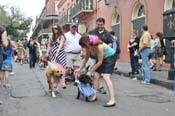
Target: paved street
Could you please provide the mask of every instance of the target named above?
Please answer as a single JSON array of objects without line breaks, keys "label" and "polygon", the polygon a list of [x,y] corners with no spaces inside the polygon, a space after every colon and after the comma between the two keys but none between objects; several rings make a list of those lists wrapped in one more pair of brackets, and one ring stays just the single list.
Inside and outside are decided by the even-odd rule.
[{"label": "paved street", "polygon": [[175,106],[175,96],[174,92],[162,87],[154,85],[141,85],[139,81],[134,81],[128,78],[122,77],[124,76],[119,76],[115,74],[112,76],[115,88],[117,103],[116,107],[110,108],[104,108],[103,105],[108,101],[108,96],[104,95],[98,94],[98,101],[93,103],[88,103],[83,100],[85,99],[77,100],[75,99],[77,92],[77,90],[73,83],[68,83],[68,87],[65,91],[60,87],[60,94],[55,98],[51,98],[47,93],[47,83],[46,78],[44,74],[44,70],[40,70],[39,68],[33,69],[29,69],[27,64],[22,65],[14,63],[15,72],[15,76],[10,76],[10,82],[13,86],[9,89],[0,88],[0,99],[3,103],[0,107],[0,116],[90,116],[88,115],[95,116],[166,116],[174,116],[175,112],[174,108]]}]

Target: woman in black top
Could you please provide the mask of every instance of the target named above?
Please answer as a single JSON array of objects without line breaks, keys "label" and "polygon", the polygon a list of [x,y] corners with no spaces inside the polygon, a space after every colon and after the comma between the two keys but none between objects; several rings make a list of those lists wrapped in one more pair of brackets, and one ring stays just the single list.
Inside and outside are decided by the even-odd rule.
[{"label": "woman in black top", "polygon": [[133,31],[132,34],[132,40],[131,38],[128,45],[128,49],[130,56],[130,60],[131,64],[132,74],[139,74],[139,70],[138,57],[139,42],[138,33],[135,31]]}]

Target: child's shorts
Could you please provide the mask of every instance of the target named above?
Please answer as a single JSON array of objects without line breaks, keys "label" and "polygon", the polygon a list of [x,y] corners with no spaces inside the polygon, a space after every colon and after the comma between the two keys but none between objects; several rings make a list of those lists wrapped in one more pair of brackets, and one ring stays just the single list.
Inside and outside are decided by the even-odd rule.
[{"label": "child's shorts", "polygon": [[3,63],[2,66],[1,70],[6,71],[10,71],[8,72],[12,71],[12,64],[7,63]]}]

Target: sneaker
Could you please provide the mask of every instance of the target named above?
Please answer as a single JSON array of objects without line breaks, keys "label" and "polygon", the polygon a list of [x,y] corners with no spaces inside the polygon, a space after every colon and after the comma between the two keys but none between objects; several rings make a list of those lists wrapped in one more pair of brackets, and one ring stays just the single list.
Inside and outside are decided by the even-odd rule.
[{"label": "sneaker", "polygon": [[104,87],[102,87],[98,89],[98,92],[102,94],[107,94],[107,93]]},{"label": "sneaker", "polygon": [[12,86],[10,84],[6,84],[5,86],[4,84],[4,88],[10,88]]},{"label": "sneaker", "polygon": [[131,79],[135,81],[136,80],[137,80],[136,76],[135,78]]},{"label": "sneaker", "polygon": [[149,85],[150,83],[145,81],[141,81],[141,84]]},{"label": "sneaker", "polygon": [[16,74],[13,72],[8,73],[11,75],[12,75]]}]

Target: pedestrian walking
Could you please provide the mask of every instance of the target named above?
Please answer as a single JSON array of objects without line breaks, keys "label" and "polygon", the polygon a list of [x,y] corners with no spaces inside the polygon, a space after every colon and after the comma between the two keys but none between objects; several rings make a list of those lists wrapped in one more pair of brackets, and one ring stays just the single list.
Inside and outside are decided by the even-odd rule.
[{"label": "pedestrian walking", "polygon": [[10,39],[7,47],[2,47],[2,53],[7,57],[3,59],[2,68],[1,66],[2,74],[1,82],[3,86],[3,87],[8,88],[10,87],[9,80],[9,72],[12,72],[12,55],[14,51],[15,46],[13,46],[11,42],[10,43]]},{"label": "pedestrian walking", "polygon": [[161,65],[160,64],[161,60],[160,62],[162,55],[163,57],[161,46],[160,37],[159,33],[156,33],[156,35],[154,47],[154,52],[155,64],[153,68],[153,71],[160,71],[161,70],[160,67]]},{"label": "pedestrian walking", "polygon": [[66,86],[65,81],[65,76],[66,60],[66,55],[64,50],[65,38],[65,37],[62,31],[60,26],[55,24],[56,25],[53,25],[52,31],[53,35],[52,38],[48,38],[48,44],[47,48],[46,57],[50,57],[49,58],[50,61],[60,65],[62,68],[63,75],[61,81],[62,86],[65,90]]},{"label": "pedestrian walking", "polygon": [[155,45],[155,41],[152,35],[151,34],[150,47],[151,52],[149,56],[150,65],[150,69],[154,69],[155,65],[156,67],[155,54],[155,50],[154,49]]},{"label": "pedestrian walking", "polygon": [[2,47],[7,47],[9,43],[7,37],[7,32],[5,28],[1,25],[0,26],[0,81],[1,79],[0,84],[1,88],[2,87],[4,83],[3,81],[4,81],[2,73],[2,67],[3,61],[7,58],[6,54],[4,54],[2,50],[4,48]]},{"label": "pedestrian walking", "polygon": [[34,37],[30,37],[29,44],[28,42],[27,46],[29,49],[29,65],[30,69],[35,68],[35,64],[37,59],[37,46],[38,44],[36,42],[36,38]]},{"label": "pedestrian walking", "polygon": [[[90,53],[94,53],[97,54],[98,59],[97,59],[95,64],[87,73],[87,75],[92,76],[94,76],[94,80],[93,85],[94,83],[94,88],[97,90],[99,86],[98,85],[99,78],[103,78],[108,88],[110,97],[109,101],[103,106],[106,107],[111,107],[115,106],[114,88],[112,82],[110,78],[111,78],[111,74],[112,74],[115,63],[115,52],[111,47],[100,40],[97,36],[91,35],[85,35],[83,36],[82,36],[79,42],[80,45],[85,52],[84,56],[83,61],[79,69],[75,70],[79,73],[81,73],[84,67],[85,67],[88,60],[90,56]],[[97,100],[97,95],[95,94],[91,97],[90,101],[92,102]]]},{"label": "pedestrian walking", "polygon": [[142,83],[145,84],[149,84],[150,82],[150,74],[149,63],[148,58],[150,54],[150,42],[151,36],[148,30],[148,25],[146,24],[145,23],[142,27],[141,32],[142,30],[142,36],[139,43],[139,52],[141,55],[142,60],[143,74],[143,79]]}]

